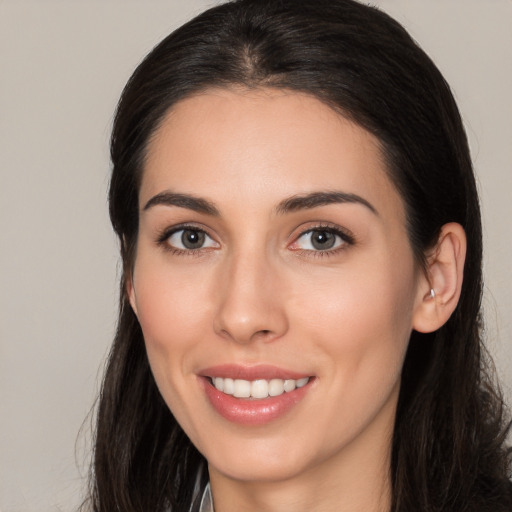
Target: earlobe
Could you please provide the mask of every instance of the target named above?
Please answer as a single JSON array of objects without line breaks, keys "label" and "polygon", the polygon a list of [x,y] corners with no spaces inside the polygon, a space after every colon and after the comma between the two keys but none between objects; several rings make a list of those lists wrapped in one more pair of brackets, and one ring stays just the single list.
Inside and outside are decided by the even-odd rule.
[{"label": "earlobe", "polygon": [[460,296],[463,278],[463,273],[466,251],[466,238],[465,231],[459,223],[448,223],[442,227],[437,244],[427,259],[426,275],[419,285],[417,302],[413,317],[413,328],[418,331],[428,333],[436,330],[446,323],[457,306]]},{"label": "earlobe", "polygon": [[138,316],[134,287],[133,282],[133,275],[130,274],[126,279],[126,284],[125,288],[128,299],[133,310],[136,316]]}]

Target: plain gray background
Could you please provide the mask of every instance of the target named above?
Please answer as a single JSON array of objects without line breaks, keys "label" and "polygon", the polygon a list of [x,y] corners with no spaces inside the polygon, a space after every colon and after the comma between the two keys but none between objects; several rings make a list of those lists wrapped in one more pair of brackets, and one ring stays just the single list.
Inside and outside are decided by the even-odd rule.
[{"label": "plain gray background", "polygon": [[[108,140],[112,115],[122,87],[141,58],[173,28],[215,1],[199,0],[33,0],[0,0],[0,434],[0,508],[3,512],[70,511],[79,503],[89,460],[90,421],[86,420],[98,389],[102,367],[115,327],[117,292],[117,247],[108,222],[106,196],[109,169]],[[400,20],[433,58],[451,84],[465,120],[480,187],[485,226],[486,319],[489,343],[511,403],[512,377],[512,263],[512,191],[512,1],[506,0],[382,0],[373,2]]]}]

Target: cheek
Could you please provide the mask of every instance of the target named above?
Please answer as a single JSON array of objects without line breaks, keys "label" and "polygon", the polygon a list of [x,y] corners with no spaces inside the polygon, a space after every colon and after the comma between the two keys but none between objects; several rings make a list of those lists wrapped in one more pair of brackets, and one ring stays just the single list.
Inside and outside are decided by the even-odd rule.
[{"label": "cheek", "polygon": [[196,377],[192,370],[198,355],[202,352],[201,341],[205,340],[205,329],[208,324],[206,317],[206,301],[201,299],[205,294],[197,274],[189,274],[177,271],[167,265],[159,265],[154,261],[145,261],[141,258],[134,272],[134,286],[137,303],[137,315],[142,329],[149,362],[156,384],[165,402],[183,428],[194,438],[196,438],[192,412],[198,407],[190,389],[194,389]]},{"label": "cheek", "polygon": [[134,272],[134,287],[137,315],[145,334],[151,339],[164,341],[170,334],[179,340],[188,335],[199,317],[202,302],[197,300],[201,284],[201,280],[197,273],[184,272],[179,268],[175,268],[168,263],[161,263],[160,258],[146,257],[142,254],[137,261]]},{"label": "cheek", "polygon": [[324,282],[320,280],[307,296],[300,297],[297,309],[309,312],[304,317],[304,328],[309,330],[309,336],[331,353],[335,361],[354,379],[361,377],[368,378],[368,374],[373,372],[376,378],[389,375],[392,368],[394,374],[399,373],[412,327],[412,318],[414,299],[416,291],[414,264],[412,258],[404,257],[398,266],[386,256],[381,259],[373,259],[371,264],[351,265],[347,272],[341,271]]},{"label": "cheek", "polygon": [[204,330],[208,323],[206,319],[208,304],[205,289],[198,274],[186,273],[142,259],[138,261],[134,274],[134,286],[138,318],[143,332],[147,351],[151,366],[157,382],[166,374],[170,377],[176,374],[176,368],[179,374],[183,373],[187,358],[204,337]]},{"label": "cheek", "polygon": [[366,267],[364,272],[356,272],[355,268],[345,275],[339,275],[326,286],[319,286],[308,299],[302,298],[301,310],[309,312],[304,318],[303,329],[307,334],[306,339],[314,340],[316,354],[321,354],[321,364],[328,402],[334,405],[331,412],[325,419],[324,429],[333,433],[332,443],[339,443],[338,432],[344,432],[347,438],[362,430],[386,404],[390,405],[397,396],[403,363],[411,331],[413,303],[415,287],[413,263],[400,266],[400,271],[394,270],[387,265]]}]

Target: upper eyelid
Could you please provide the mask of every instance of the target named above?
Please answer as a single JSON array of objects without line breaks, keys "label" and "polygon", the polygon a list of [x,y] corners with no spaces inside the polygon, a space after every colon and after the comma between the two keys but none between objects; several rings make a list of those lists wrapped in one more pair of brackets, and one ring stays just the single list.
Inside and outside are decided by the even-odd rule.
[{"label": "upper eyelid", "polygon": [[326,225],[317,225],[319,226],[315,226],[309,227],[301,231],[300,231],[298,236],[300,236],[307,233],[315,231],[325,231],[343,234],[348,234],[344,229],[336,226]]},{"label": "upper eyelid", "polygon": [[[307,227],[294,229],[290,234],[289,237],[293,236],[294,232],[298,232],[294,238],[295,240],[301,236],[310,232],[324,230],[332,232],[341,236],[348,239],[353,242],[355,240],[355,236],[353,234],[349,229],[345,228],[333,223],[327,222],[313,222],[313,223]],[[310,224],[309,222],[302,224]]]},{"label": "upper eyelid", "polygon": [[192,230],[203,232],[210,238],[218,243],[215,237],[213,236],[208,228],[198,225],[194,223],[181,223],[177,225],[170,226],[159,231],[157,235],[157,242],[163,242],[165,241],[174,234],[180,231],[187,230],[187,229]]},{"label": "upper eyelid", "polygon": [[171,234],[183,230],[187,230],[187,229],[191,230],[202,231],[210,236],[210,231],[207,227],[197,223],[191,222],[180,223],[175,225],[169,226],[161,230],[161,234],[167,233]]}]

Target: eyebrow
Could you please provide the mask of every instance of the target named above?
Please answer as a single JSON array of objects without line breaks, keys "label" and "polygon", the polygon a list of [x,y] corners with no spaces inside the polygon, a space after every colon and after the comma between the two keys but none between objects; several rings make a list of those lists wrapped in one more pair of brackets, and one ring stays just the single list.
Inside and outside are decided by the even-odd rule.
[{"label": "eyebrow", "polygon": [[[278,204],[275,210],[277,214],[284,214],[300,210],[310,209],[331,204],[356,203],[364,206],[377,216],[378,214],[376,208],[365,199],[355,194],[338,191],[319,191],[301,195],[293,196],[282,201]],[[216,206],[210,201],[187,194],[175,193],[169,191],[165,191],[154,196],[148,200],[143,209],[145,211],[157,205],[174,206],[188,209],[211,216],[220,217],[220,212]]]},{"label": "eyebrow", "polygon": [[205,199],[192,196],[188,194],[183,194],[166,191],[158,194],[151,198],[145,205],[143,209],[145,211],[157,205],[175,206],[192,210],[204,214],[212,216],[219,217],[220,213],[213,203]]},{"label": "eyebrow", "polygon": [[374,206],[365,199],[355,194],[338,191],[320,191],[302,195],[293,196],[279,203],[276,209],[277,213],[282,214],[299,210],[310,209],[331,204],[352,203],[361,204],[370,210],[373,214],[378,215],[378,212]]}]

